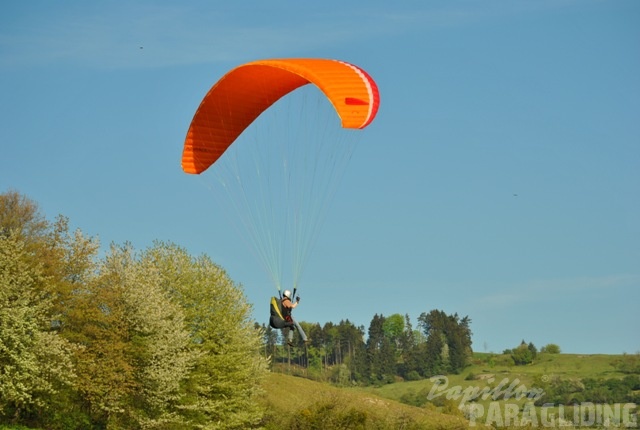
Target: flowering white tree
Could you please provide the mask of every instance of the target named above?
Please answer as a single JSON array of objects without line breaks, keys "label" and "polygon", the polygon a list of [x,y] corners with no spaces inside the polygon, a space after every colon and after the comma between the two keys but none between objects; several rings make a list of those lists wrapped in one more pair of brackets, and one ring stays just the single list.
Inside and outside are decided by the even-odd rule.
[{"label": "flowering white tree", "polygon": [[75,377],[71,357],[73,348],[71,344],[50,329],[50,316],[51,300],[41,293],[38,288],[44,278],[41,268],[29,263],[30,256],[21,240],[14,234],[0,234],[0,416],[18,419],[22,415],[36,414],[48,406],[46,400],[56,395],[59,389],[70,385]]},{"label": "flowering white tree", "polygon": [[190,337],[185,324],[183,310],[161,287],[161,277],[158,270],[146,260],[138,260],[130,246],[112,246],[99,269],[96,278],[88,284],[86,289],[75,294],[78,317],[69,323],[79,332],[77,339],[86,346],[80,353],[78,364],[81,382],[79,389],[90,403],[95,416],[103,416],[109,426],[130,428],[161,428],[169,424],[185,425],[185,419],[176,411],[183,395],[182,384],[194,364],[198,353],[189,347]]},{"label": "flowering white tree", "polygon": [[261,418],[263,412],[257,404],[255,397],[261,393],[260,380],[267,372],[267,361],[260,353],[262,333],[256,330],[254,323],[250,318],[251,308],[241,288],[230,279],[225,271],[205,256],[194,258],[183,249],[173,244],[156,243],[154,247],[146,252],[145,256],[160,272],[164,289],[184,309],[186,322],[190,336],[192,349],[197,352],[197,361],[188,376],[187,391],[182,411],[198,428],[213,429],[242,429],[254,427]]}]

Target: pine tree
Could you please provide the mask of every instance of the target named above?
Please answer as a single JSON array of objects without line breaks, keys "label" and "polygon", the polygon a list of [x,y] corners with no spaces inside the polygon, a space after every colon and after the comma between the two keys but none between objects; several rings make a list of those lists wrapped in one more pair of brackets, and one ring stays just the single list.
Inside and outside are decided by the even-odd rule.
[{"label": "pine tree", "polygon": [[458,373],[463,370],[472,354],[471,345],[470,318],[464,317],[461,321],[457,314],[447,316],[443,311],[433,310],[428,313],[422,313],[418,319],[421,327],[427,339],[426,346],[426,364],[424,370],[424,376],[428,376],[447,372]]},{"label": "pine tree", "polygon": [[392,382],[395,374],[395,349],[391,341],[384,333],[384,325],[385,317],[381,315],[375,314],[370,324],[366,346],[367,354],[369,380],[374,383],[383,383]]}]

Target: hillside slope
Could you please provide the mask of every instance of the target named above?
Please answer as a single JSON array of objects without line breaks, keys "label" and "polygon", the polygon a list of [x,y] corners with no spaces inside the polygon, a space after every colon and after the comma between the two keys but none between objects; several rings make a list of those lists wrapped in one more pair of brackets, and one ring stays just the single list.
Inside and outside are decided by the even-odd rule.
[{"label": "hillside slope", "polygon": [[293,429],[330,429],[335,428],[348,429],[468,429],[468,422],[462,418],[444,414],[431,410],[410,406],[355,388],[340,388],[298,377],[277,373],[271,373],[264,382],[265,395],[262,401],[267,410],[265,425],[268,429],[282,428]]},{"label": "hillside slope", "polygon": [[[459,375],[448,375],[438,378],[441,384],[447,384],[447,388],[458,387],[465,389],[472,386],[481,389],[488,387],[495,387],[501,383],[521,385],[531,388],[540,386],[540,381],[551,381],[559,379],[568,380],[578,380],[586,378],[604,379],[609,378],[622,378],[630,374],[639,374],[633,371],[621,372],[621,364],[626,362],[628,368],[640,369],[640,356],[636,354],[632,355],[615,355],[595,354],[591,355],[577,354],[541,354],[531,365],[515,366],[509,355],[484,353],[475,353],[471,364]],[[415,393],[428,393],[432,388],[434,384],[430,379],[415,381],[410,381],[385,385],[378,388],[370,387],[366,390],[385,398],[397,400]]]}]

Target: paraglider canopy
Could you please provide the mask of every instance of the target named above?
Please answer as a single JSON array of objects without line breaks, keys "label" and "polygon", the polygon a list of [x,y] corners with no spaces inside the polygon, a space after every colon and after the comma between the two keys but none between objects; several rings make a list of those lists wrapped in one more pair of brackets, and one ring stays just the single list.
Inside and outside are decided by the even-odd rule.
[{"label": "paraglider canopy", "polygon": [[214,176],[216,182],[209,188],[222,199],[220,207],[233,209],[232,221],[242,229],[278,290],[284,285],[296,291],[303,267],[306,262],[331,198],[349,160],[361,129],[366,128],[376,117],[380,101],[377,85],[365,71],[350,63],[328,59],[266,59],[247,63],[230,70],[205,95],[194,115],[185,138],[181,162],[183,170],[204,180]]},{"label": "paraglider canopy", "polygon": [[[186,173],[199,174],[209,168],[250,124],[264,111],[283,96],[304,85],[311,83],[317,86],[326,96],[332,104],[341,120],[342,127],[360,129],[369,125],[376,115],[379,104],[379,93],[375,82],[365,71],[354,65],[341,61],[326,59],[272,59],[250,62],[235,68],[222,77],[211,89],[204,98],[195,114],[190,126],[185,140],[182,158],[182,168]],[[265,80],[270,85],[264,86]]]}]

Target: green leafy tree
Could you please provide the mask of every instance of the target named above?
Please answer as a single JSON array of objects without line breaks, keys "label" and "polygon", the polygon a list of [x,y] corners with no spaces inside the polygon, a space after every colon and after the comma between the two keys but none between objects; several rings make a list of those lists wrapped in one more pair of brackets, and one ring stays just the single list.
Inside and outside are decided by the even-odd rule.
[{"label": "green leafy tree", "polygon": [[251,307],[247,303],[240,287],[232,282],[223,270],[206,257],[194,258],[175,245],[158,243],[144,253],[135,253],[130,245],[113,246],[103,260],[97,260],[98,242],[79,231],[70,232],[68,220],[60,216],[52,225],[43,218],[34,202],[14,192],[0,194],[0,419],[54,429],[95,428],[229,428],[250,428],[258,426],[263,412],[255,400],[260,393],[260,380],[266,373],[268,359],[260,351],[263,329],[250,320]]},{"label": "green leafy tree", "polygon": [[516,348],[512,349],[511,357],[515,365],[524,365],[532,363],[536,356],[537,352],[535,346],[531,343],[528,344],[523,340],[520,345]]},{"label": "green leafy tree", "polygon": [[184,313],[180,305],[171,301],[167,292],[162,288],[160,274],[150,261],[137,259],[129,245],[119,247],[114,245],[99,268],[97,276],[87,284],[85,289],[76,292],[73,303],[74,313],[69,316],[66,329],[70,337],[86,347],[78,355],[79,389],[92,412],[94,422],[102,422],[109,426],[131,428],[152,428],[172,424],[184,424],[185,420],[177,413],[183,394],[181,385],[196,360],[197,353],[189,349],[190,336],[184,321]]},{"label": "green leafy tree", "polygon": [[542,347],[540,351],[542,353],[555,354],[559,354],[561,351],[560,347],[556,344],[551,343]]},{"label": "green leafy tree", "polygon": [[262,392],[259,384],[267,371],[267,361],[261,353],[263,332],[255,328],[251,316],[251,305],[247,302],[241,287],[233,283],[224,270],[214,263],[207,256],[193,257],[177,245],[158,242],[144,254],[144,258],[150,260],[160,273],[162,287],[169,296],[184,309],[184,319],[190,338],[190,348],[197,353],[197,357],[184,383],[185,395],[180,405],[181,413],[194,427],[209,429],[240,429],[251,428],[258,425],[264,413],[255,400]]},{"label": "green leafy tree", "polygon": [[383,325],[383,331],[386,336],[399,348],[401,343],[401,337],[404,331],[405,327],[405,321],[403,316],[397,313],[389,316],[385,318]]}]

